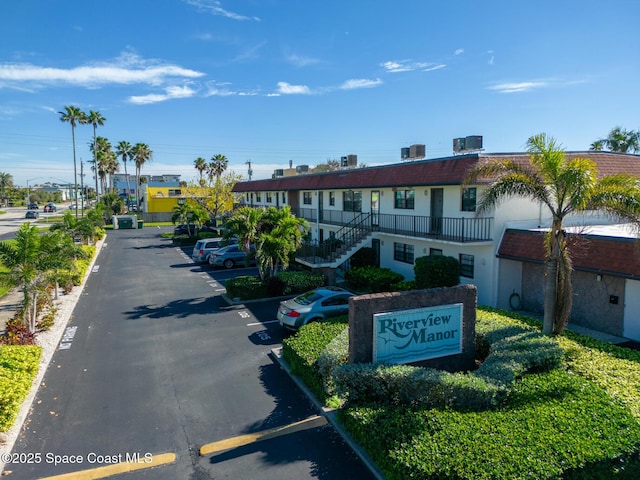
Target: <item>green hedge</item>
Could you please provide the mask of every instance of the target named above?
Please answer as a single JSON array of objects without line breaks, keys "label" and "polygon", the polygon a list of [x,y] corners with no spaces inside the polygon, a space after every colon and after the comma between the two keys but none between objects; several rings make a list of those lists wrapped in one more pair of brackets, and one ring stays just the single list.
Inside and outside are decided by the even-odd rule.
[{"label": "green hedge", "polygon": [[232,299],[250,300],[264,298],[294,295],[322,286],[326,283],[326,277],[321,274],[315,274],[308,272],[287,271],[280,272],[275,280],[268,280],[263,282],[259,277],[253,276],[240,276],[226,280],[225,285],[228,297]]},{"label": "green hedge", "polygon": [[232,299],[250,300],[264,298],[268,298],[267,287],[258,276],[239,276],[225,280],[225,286],[228,297]]},{"label": "green hedge", "polygon": [[460,263],[456,258],[448,256],[436,255],[429,255],[416,258],[414,268],[414,274],[416,288],[423,289],[445,287],[451,287],[459,284],[460,270]]},{"label": "green hedge", "polygon": [[0,431],[7,431],[12,425],[18,413],[22,402],[30,390],[33,381],[37,373],[41,354],[41,346],[0,346]]},{"label": "green hedge", "polygon": [[350,289],[359,292],[375,293],[380,292],[392,291],[396,290],[395,286],[404,280],[404,276],[395,272],[388,268],[384,268],[373,266],[365,266],[363,267],[355,268],[346,272],[344,277]]},{"label": "green hedge", "polygon": [[[640,353],[601,342],[569,332],[559,338],[537,335],[541,322],[515,313],[483,308],[477,311],[478,355],[486,359],[473,375],[449,374],[403,366],[376,366],[382,386],[360,375],[359,381],[375,396],[384,388],[395,397],[372,402],[370,398],[357,405],[352,401],[339,410],[339,417],[353,438],[364,447],[388,479],[420,478],[531,479],[561,478],[572,479],[636,479],[640,464]],[[345,325],[309,324],[283,343],[285,357],[319,398],[326,401],[332,390],[327,377],[338,376],[346,361]],[[472,405],[485,386],[500,392],[499,402],[486,409],[450,408],[457,405]],[[452,398],[453,402],[415,403],[416,398]]]}]

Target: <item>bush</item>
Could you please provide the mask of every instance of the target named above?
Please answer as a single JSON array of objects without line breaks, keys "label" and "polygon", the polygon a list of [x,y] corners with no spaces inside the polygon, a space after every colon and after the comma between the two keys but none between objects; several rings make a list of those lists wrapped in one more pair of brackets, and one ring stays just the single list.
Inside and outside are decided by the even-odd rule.
[{"label": "bush", "polygon": [[5,332],[0,339],[0,344],[5,345],[35,345],[35,333],[29,331],[22,318],[22,308],[12,319],[7,322]]},{"label": "bush", "polygon": [[454,286],[459,284],[460,270],[460,263],[456,258],[447,256],[437,255],[431,255],[416,258],[414,268],[416,289],[423,289]]},{"label": "bush", "polygon": [[376,266],[377,256],[376,250],[370,247],[362,247],[357,251],[353,254],[350,260],[350,265],[352,269],[368,266]]},{"label": "bush", "polygon": [[225,287],[227,291],[227,296],[232,299],[239,298],[243,300],[248,300],[264,298],[268,297],[267,286],[259,277],[251,276],[238,276],[236,277],[227,279],[225,282]]},{"label": "bush", "polygon": [[283,340],[283,358],[289,363],[292,373],[299,376],[317,397],[323,401],[327,398],[324,387],[322,376],[319,372],[317,362],[327,346],[336,336],[344,330],[348,318],[344,316],[311,323],[301,327],[297,335],[292,336]]},{"label": "bush", "polygon": [[389,291],[393,291],[393,286],[404,280],[404,276],[398,273],[394,272],[388,268],[382,268],[374,266],[367,266],[350,270],[344,274],[350,289],[361,292],[374,293]]},{"label": "bush", "polygon": [[326,285],[326,278],[323,274],[319,274],[301,271],[285,271],[279,273],[278,278],[284,283],[282,293],[284,295],[293,295],[311,290]]},{"label": "bush", "polygon": [[12,425],[23,401],[30,389],[38,370],[41,352],[41,348],[37,346],[0,346],[0,431],[7,431]]}]

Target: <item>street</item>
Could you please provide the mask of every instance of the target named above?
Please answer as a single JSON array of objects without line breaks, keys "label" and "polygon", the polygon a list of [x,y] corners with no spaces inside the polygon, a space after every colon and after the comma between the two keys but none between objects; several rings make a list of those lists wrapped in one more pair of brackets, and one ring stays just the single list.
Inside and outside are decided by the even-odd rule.
[{"label": "street", "polygon": [[[139,230],[118,230],[110,232],[37,394],[33,407],[11,454],[16,461],[5,465],[11,479],[30,479],[98,469],[104,473],[126,479],[235,479],[374,478],[365,466],[318,413],[285,372],[268,356],[272,348],[280,345],[285,332],[274,322],[277,300],[229,307],[222,298],[224,279],[234,275],[255,274],[255,269],[214,270],[194,264],[186,253],[159,236],[161,228],[149,227]],[[122,461],[137,461],[138,470],[125,473]]]}]

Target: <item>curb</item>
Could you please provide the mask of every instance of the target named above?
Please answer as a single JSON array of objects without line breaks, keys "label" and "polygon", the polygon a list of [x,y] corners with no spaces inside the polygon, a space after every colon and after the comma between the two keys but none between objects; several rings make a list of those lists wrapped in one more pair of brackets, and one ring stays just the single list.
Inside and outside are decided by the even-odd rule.
[{"label": "curb", "polygon": [[336,431],[357,455],[374,476],[378,480],[384,480],[385,476],[368,454],[350,435],[344,428],[338,419],[336,409],[325,407],[308,388],[300,378],[292,373],[289,365],[282,355],[282,346],[271,350],[270,355],[273,361],[279,365],[290,377],[298,387],[308,398],[319,412],[326,417]]},{"label": "curb", "polygon": [[[57,349],[66,327],[72,317],[75,306],[83,291],[89,276],[92,272],[93,267],[106,240],[106,234],[103,239],[95,242],[96,252],[80,285],[76,286],[71,293],[64,296],[64,298],[70,298],[73,306],[61,316],[56,318],[54,325],[50,331],[41,333],[40,335],[50,334],[50,340],[53,339],[47,346],[42,346],[42,353],[37,374],[33,381],[30,391],[23,401],[12,426],[7,432],[4,432],[6,436],[6,442],[0,445],[0,458],[5,458],[7,453],[11,452],[30,410],[36,395],[45,375],[54,353]],[[0,461],[0,475],[4,475],[5,462]]]}]

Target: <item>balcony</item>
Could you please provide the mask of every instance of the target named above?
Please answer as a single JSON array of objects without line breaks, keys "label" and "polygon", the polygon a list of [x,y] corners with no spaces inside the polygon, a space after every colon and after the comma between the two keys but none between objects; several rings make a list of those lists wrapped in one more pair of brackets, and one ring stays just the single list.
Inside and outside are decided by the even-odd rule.
[{"label": "balcony", "polygon": [[[492,241],[493,217],[473,218],[462,218],[383,214],[370,214],[371,231],[419,238],[441,240],[461,243]],[[353,221],[361,213],[332,210],[319,211],[312,208],[291,209],[295,215],[306,219],[310,222],[317,222],[329,225],[342,226],[346,225]]]}]

